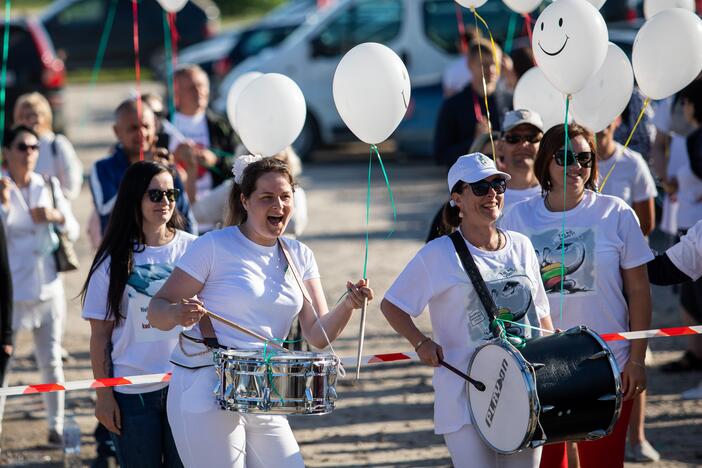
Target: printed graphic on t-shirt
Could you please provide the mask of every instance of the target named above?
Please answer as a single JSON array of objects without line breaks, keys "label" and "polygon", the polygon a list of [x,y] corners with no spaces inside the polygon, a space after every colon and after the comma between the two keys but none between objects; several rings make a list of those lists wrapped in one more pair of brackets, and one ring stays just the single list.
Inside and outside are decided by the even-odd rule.
[{"label": "printed graphic on t-shirt", "polygon": [[[511,323],[516,322],[527,323],[533,326],[539,326],[539,322],[532,296],[532,283],[527,275],[512,268],[507,268],[495,274],[488,276],[492,278],[485,281],[487,287],[497,307],[499,313],[498,318],[502,320],[506,330],[510,334],[527,338],[531,337],[531,330]],[[470,332],[472,340],[491,339],[493,335],[490,331],[487,316],[481,304],[478,308],[469,311]]]},{"label": "printed graphic on t-shirt", "polygon": [[127,322],[130,322],[134,330],[134,334],[136,342],[147,342],[167,340],[172,338],[180,332],[181,328],[177,327],[169,331],[163,331],[152,327],[147,318],[148,306],[152,297],[163,285],[175,267],[171,264],[146,264],[135,266],[128,280],[126,288],[128,296],[128,305]]},{"label": "printed graphic on t-shirt", "polygon": [[[531,233],[530,238],[535,249],[539,262],[541,277],[547,294],[559,294],[561,289],[561,272],[564,271],[563,288],[565,294],[596,294],[596,276],[595,228],[574,227],[566,229],[564,234],[560,229],[552,229],[538,233]],[[563,255],[561,248],[564,244]]]}]

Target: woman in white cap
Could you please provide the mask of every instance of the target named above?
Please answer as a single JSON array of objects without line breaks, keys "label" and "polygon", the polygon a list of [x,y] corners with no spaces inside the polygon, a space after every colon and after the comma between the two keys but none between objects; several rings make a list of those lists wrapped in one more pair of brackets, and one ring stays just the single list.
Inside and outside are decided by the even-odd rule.
[{"label": "woman in white cap", "polygon": [[[451,238],[442,236],[426,244],[405,267],[385,295],[380,307],[391,326],[414,347],[423,363],[434,366],[435,409],[434,414],[435,432],[444,436],[455,467],[535,467],[539,465],[541,449],[528,449],[513,455],[500,455],[485,444],[472,425],[464,380],[440,365],[441,360],[460,369],[467,369],[471,358],[477,347],[491,337],[494,324],[490,320],[460,260]],[[497,228],[496,223],[502,211],[508,174],[498,171],[492,159],[479,152],[460,157],[449,170],[448,183],[450,198],[444,209],[445,221],[456,228],[461,235],[500,311],[509,314],[510,320],[527,326],[514,326],[506,321],[507,333],[526,338],[539,334],[532,327],[552,329],[547,298],[540,279],[538,262],[531,243],[526,236]],[[433,331],[433,339],[420,331],[411,319],[419,316],[428,305]],[[515,295],[521,296],[520,301],[513,300]]]}]

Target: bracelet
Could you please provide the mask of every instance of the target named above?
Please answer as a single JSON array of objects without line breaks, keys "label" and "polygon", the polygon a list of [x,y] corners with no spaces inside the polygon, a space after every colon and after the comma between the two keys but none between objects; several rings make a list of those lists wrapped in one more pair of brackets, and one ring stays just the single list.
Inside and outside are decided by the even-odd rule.
[{"label": "bracelet", "polygon": [[635,365],[645,370],[645,365],[639,362],[631,360],[630,360],[627,362]]},{"label": "bracelet", "polygon": [[414,349],[416,350],[414,351],[418,351],[419,348],[424,344],[429,341],[431,341],[431,338],[426,336],[416,344]]}]

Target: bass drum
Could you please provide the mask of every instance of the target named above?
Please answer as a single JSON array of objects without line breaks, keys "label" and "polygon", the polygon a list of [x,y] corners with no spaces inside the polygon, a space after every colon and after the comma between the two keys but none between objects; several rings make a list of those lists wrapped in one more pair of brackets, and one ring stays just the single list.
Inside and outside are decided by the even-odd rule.
[{"label": "bass drum", "polygon": [[472,421],[484,441],[498,453],[509,454],[548,443],[598,439],[611,433],[621,411],[622,399],[620,372],[610,349],[600,337],[583,325],[560,333],[529,340],[521,352],[505,341],[490,343],[476,350],[469,365],[469,375],[487,385],[482,393],[469,384],[467,390]]}]

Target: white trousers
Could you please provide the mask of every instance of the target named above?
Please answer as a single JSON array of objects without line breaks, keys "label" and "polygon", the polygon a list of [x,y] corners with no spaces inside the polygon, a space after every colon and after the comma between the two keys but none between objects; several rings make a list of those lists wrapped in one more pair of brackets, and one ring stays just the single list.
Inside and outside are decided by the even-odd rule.
[{"label": "white trousers", "polygon": [[472,425],[465,425],[456,432],[443,435],[451,456],[454,468],[538,468],[540,462],[542,449],[527,449],[517,454],[505,455],[497,453],[486,444]]},{"label": "white trousers", "polygon": [[168,418],[180,458],[185,468],[304,468],[304,463],[297,443],[285,416],[245,414],[221,410],[215,400],[214,390],[217,376],[212,366],[196,370],[186,369],[176,366],[169,387],[167,407]]},{"label": "white trousers", "polygon": [[[13,344],[19,328],[17,325],[31,329],[34,340],[34,350],[41,381],[31,383],[49,383],[64,382],[61,353],[61,339],[66,310],[65,295],[61,293],[46,301],[13,301],[13,308]],[[64,410],[65,392],[42,393],[43,400],[47,410],[49,428],[62,434],[64,421]],[[2,396],[0,400],[0,425],[3,417],[6,397]],[[7,377],[11,370],[14,359],[10,359],[2,386],[7,386]]]}]

